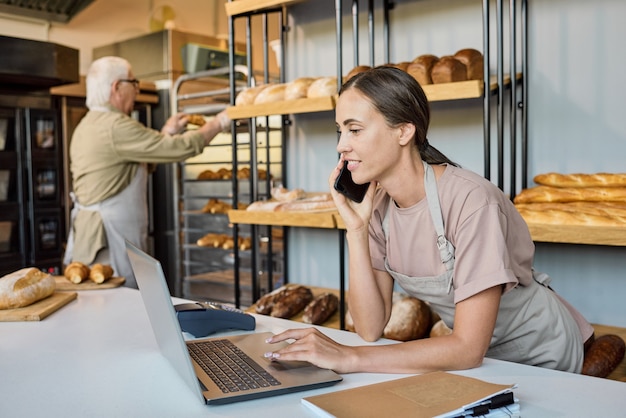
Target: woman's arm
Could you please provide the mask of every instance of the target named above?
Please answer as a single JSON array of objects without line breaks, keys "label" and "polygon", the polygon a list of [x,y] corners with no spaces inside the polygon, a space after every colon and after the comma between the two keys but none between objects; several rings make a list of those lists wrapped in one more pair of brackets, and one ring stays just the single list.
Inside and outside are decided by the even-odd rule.
[{"label": "woman's arm", "polygon": [[345,346],[337,343],[314,328],[288,330],[274,336],[267,342],[276,342],[292,339],[297,340],[283,349],[265,354],[270,358],[289,361],[293,360],[308,361],[320,367],[332,369],[340,373],[364,372],[405,373],[421,373],[438,370],[460,370],[480,366],[489,346],[495,325],[501,293],[501,286],[496,286],[488,289],[457,304],[453,331],[451,335],[382,346]]}]

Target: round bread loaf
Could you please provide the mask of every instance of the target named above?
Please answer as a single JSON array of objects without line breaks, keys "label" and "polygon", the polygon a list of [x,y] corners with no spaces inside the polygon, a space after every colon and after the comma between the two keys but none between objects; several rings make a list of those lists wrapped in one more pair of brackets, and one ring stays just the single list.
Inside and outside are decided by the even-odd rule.
[{"label": "round bread loaf", "polygon": [[464,64],[456,58],[452,56],[443,56],[432,66],[431,77],[434,84],[448,83],[452,82],[467,81],[467,70]]},{"label": "round bread loaf", "polygon": [[431,338],[436,337],[442,336],[449,335],[452,333],[452,329],[449,328],[442,319],[439,319],[439,320],[435,322],[430,331],[430,335],[429,335]]},{"label": "round bread loaf", "polygon": [[372,67],[368,65],[358,65],[348,72],[348,73],[344,78],[344,82],[349,80],[350,79],[354,76],[360,73],[368,70]]},{"label": "round bread loaf", "polygon": [[315,98],[331,96],[336,95],[338,90],[337,81],[337,77],[331,76],[326,77],[321,77],[315,80],[309,87],[307,94],[307,98]]},{"label": "round bread loaf", "polygon": [[266,88],[261,91],[255,98],[254,103],[256,105],[272,103],[280,102],[285,100],[285,96],[286,84],[280,83],[282,84],[276,84],[270,85]]},{"label": "round bread loaf", "polygon": [[424,54],[415,58],[407,67],[406,71],[417,80],[420,85],[424,85],[433,84],[431,74],[432,68],[439,59],[437,56],[430,54]]},{"label": "round bread loaf", "polygon": [[484,80],[484,61],[482,53],[475,49],[471,48],[466,48],[458,51],[453,55],[466,66],[467,80]]},{"label": "round bread loaf", "polygon": [[0,309],[11,309],[24,307],[32,304],[49,296],[54,293],[56,287],[56,283],[53,277],[49,274],[45,273],[34,267],[22,269],[4,276],[0,280]]},{"label": "round bread loaf", "polygon": [[288,83],[287,84],[284,94],[284,100],[294,100],[307,97],[307,93],[310,86],[316,79],[312,77],[302,77],[294,80]]},{"label": "round bread loaf", "polygon": [[235,105],[238,106],[253,105],[256,98],[258,94],[271,84],[264,84],[257,86],[248,88],[240,92],[237,96],[235,100]]},{"label": "round bread loaf", "polygon": [[403,297],[393,304],[390,318],[383,332],[383,337],[401,341],[406,341],[418,339],[426,337],[431,326],[431,313],[430,308],[425,302],[413,297]]}]

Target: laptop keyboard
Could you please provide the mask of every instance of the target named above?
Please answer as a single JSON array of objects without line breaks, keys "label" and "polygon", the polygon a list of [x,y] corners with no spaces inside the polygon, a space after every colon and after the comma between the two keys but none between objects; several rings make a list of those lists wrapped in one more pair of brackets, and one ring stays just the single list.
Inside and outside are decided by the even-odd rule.
[{"label": "laptop keyboard", "polygon": [[215,340],[196,342],[187,345],[191,356],[194,360],[211,378],[223,393],[235,392],[280,385],[281,383],[272,376],[230,341],[222,338],[222,340]]}]

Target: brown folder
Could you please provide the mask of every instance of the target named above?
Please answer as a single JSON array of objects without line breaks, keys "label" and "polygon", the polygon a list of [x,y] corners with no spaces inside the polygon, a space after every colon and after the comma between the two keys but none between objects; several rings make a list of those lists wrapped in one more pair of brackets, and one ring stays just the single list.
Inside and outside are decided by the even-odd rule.
[{"label": "brown folder", "polygon": [[433,417],[455,411],[461,412],[475,403],[482,401],[500,393],[511,390],[515,385],[496,384],[477,379],[446,372],[433,372],[375,384],[303,398],[302,403],[322,416],[347,417],[391,417],[395,418],[406,417]]}]

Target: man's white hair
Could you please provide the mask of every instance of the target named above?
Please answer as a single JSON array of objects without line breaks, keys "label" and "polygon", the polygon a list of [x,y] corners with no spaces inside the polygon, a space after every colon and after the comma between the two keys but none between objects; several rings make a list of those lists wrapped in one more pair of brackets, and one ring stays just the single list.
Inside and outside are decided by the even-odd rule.
[{"label": "man's white hair", "polygon": [[131,70],[131,66],[129,62],[123,58],[112,56],[107,56],[98,59],[92,63],[86,77],[86,104],[89,109],[105,106],[109,103],[112,84],[117,80],[128,78]]}]

